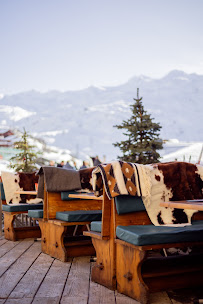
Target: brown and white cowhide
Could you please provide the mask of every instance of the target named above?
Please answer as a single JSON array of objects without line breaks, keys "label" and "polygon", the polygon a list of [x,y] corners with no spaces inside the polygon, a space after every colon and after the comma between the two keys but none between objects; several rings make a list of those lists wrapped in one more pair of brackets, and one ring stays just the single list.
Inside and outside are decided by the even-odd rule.
[{"label": "brown and white cowhide", "polygon": [[96,186],[98,186],[98,179],[102,177],[102,181],[107,195],[109,199],[121,195],[141,196],[147,212],[153,224],[157,226],[162,225],[184,225],[191,222],[192,214],[197,211],[189,210],[184,210],[161,207],[160,202],[181,200],[202,199],[203,197],[203,166],[182,162],[159,163],[159,164],[144,165],[119,161],[115,161],[108,164],[99,165],[92,171],[93,181],[93,189],[97,196]]},{"label": "brown and white cowhide", "polygon": [[22,204],[20,203],[36,204],[42,201],[42,199],[41,198],[37,198],[33,195],[17,194],[14,192],[21,190],[30,191],[34,191],[35,189],[35,185],[38,181],[38,176],[35,175],[35,173],[27,173],[21,172],[17,173],[5,172],[2,171],[1,175],[7,204]]},{"label": "brown and white cowhide", "polygon": [[195,211],[191,210],[173,209],[172,208],[160,207],[157,202],[177,201],[184,200],[203,199],[203,166],[195,165],[190,163],[182,162],[170,162],[168,163],[161,163],[153,165],[148,166],[150,170],[151,190],[150,199],[147,210],[150,215],[155,219],[156,225],[170,224],[191,223],[191,218]]},{"label": "brown and white cowhide", "polygon": [[[89,167],[91,168],[87,168],[81,169],[79,170],[81,186],[82,190],[80,191],[85,192],[93,192],[93,188],[92,171],[97,167]],[[102,194],[102,189],[103,191],[102,185],[103,185],[102,181],[102,177],[100,176],[98,176],[97,182],[95,187],[95,191],[97,191],[97,194],[98,196]]]}]

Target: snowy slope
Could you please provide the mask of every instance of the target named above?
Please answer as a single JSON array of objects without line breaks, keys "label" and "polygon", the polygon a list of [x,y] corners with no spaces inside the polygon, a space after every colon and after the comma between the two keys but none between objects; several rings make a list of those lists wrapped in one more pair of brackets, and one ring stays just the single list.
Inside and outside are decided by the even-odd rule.
[{"label": "snowy slope", "polygon": [[54,91],[50,91],[46,93],[40,93],[35,91],[25,92],[11,96],[5,95],[0,100],[0,127],[17,128],[22,129],[24,127],[35,136],[44,138],[47,143],[60,148],[70,150],[75,157],[83,158],[85,154],[94,155],[98,154],[102,159],[105,154],[107,160],[115,159],[120,153],[119,149],[115,147],[111,144],[124,138],[121,132],[112,126],[121,123],[123,119],[128,119],[131,114],[129,105],[133,103],[133,99],[137,94],[137,88],[140,87],[140,96],[143,96],[143,105],[153,118],[162,125],[161,137],[164,139],[176,138],[181,141],[188,142],[203,142],[202,122],[203,75],[189,74],[179,71],[173,71],[166,76],[160,79],[153,79],[143,76],[131,78],[127,83],[114,87],[90,87],[84,90],[62,92]]}]

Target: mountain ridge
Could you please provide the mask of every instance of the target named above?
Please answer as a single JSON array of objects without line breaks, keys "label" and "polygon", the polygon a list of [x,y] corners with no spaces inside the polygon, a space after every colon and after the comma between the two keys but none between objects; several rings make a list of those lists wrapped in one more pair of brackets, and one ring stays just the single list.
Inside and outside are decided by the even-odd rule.
[{"label": "mountain ridge", "polygon": [[91,155],[107,156],[110,161],[121,152],[111,144],[124,138],[120,130],[112,127],[121,123],[125,119],[130,118],[131,114],[130,105],[134,103],[134,99],[137,95],[137,88],[139,88],[140,95],[145,109],[155,121],[160,123],[162,127],[160,136],[164,139],[176,138],[185,141],[203,141],[203,132],[201,124],[203,91],[203,75],[193,74],[188,74],[182,71],[174,70],[163,77],[158,79],[154,79],[143,75],[133,77],[123,84],[116,86],[107,86],[99,87],[91,86],[83,90],[62,92],[54,90],[43,93],[33,90],[10,95],[4,95],[0,100],[0,110],[1,116],[0,123],[0,127],[6,127],[10,128],[15,127],[22,130],[24,126],[27,131],[34,135],[41,136],[47,143],[69,150],[79,158],[81,152]]}]

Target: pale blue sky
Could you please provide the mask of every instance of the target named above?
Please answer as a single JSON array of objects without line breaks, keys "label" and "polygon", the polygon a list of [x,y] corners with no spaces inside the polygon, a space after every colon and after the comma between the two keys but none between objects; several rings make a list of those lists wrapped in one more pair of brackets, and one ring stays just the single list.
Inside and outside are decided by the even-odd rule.
[{"label": "pale blue sky", "polygon": [[124,83],[133,76],[145,75],[158,79],[174,69],[179,69],[189,73],[203,74],[203,0],[55,0],[0,0],[0,93],[8,94],[35,89],[43,92],[56,89],[61,91],[81,89],[91,85],[108,86]]}]

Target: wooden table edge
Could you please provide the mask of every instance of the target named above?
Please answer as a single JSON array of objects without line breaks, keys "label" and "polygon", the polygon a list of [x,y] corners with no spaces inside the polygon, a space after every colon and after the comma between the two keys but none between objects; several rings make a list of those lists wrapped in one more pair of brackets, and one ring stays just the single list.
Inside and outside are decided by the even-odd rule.
[{"label": "wooden table edge", "polygon": [[85,193],[81,194],[80,193],[76,194],[69,194],[69,197],[72,198],[88,199],[92,200],[90,199],[95,200],[103,200],[103,196],[100,196],[98,197],[93,194],[88,194],[90,193],[84,194]]}]

